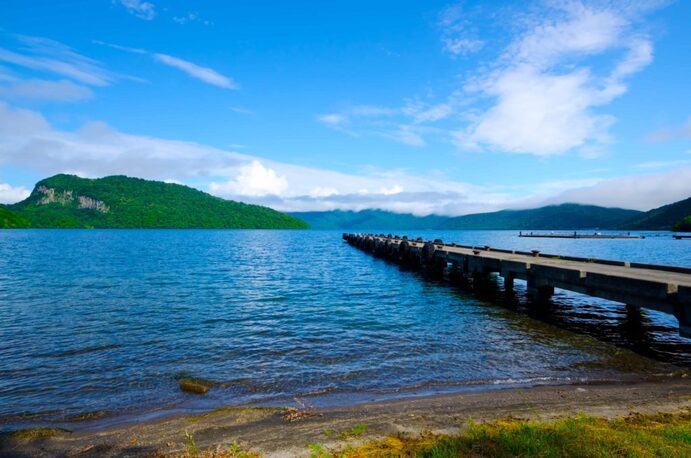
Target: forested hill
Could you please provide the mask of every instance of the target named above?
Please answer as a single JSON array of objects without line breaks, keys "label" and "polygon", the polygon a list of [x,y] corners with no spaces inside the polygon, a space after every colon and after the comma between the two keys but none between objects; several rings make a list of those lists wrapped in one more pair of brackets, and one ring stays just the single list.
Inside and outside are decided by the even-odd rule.
[{"label": "forested hill", "polygon": [[312,229],[364,230],[368,229],[415,230],[435,229],[442,226],[443,222],[449,219],[448,217],[431,215],[433,216],[420,217],[410,214],[402,214],[378,210],[347,211],[335,210],[334,211],[300,212],[290,214],[301,219],[309,224]]},{"label": "forested hill", "polygon": [[97,179],[86,179],[71,175],[61,174],[39,181],[27,199],[16,204],[4,206],[0,211],[0,227],[20,227],[27,226],[41,228],[230,228],[265,229],[299,229],[308,227],[306,223],[294,217],[266,207],[225,200],[186,186],[122,176],[113,176]]},{"label": "forested hill", "polygon": [[496,212],[466,215],[457,217],[435,216],[418,217],[411,214],[399,214],[377,210],[367,210],[358,212],[346,211],[306,212],[292,213],[292,215],[305,220],[314,229],[371,230],[415,230],[436,229],[440,230],[467,229],[481,229],[492,230],[509,229],[513,230],[536,229],[554,230],[565,229],[615,229],[644,213],[634,210],[574,204],[562,204],[526,210],[504,210]]},{"label": "forested hill", "polygon": [[449,219],[443,227],[447,229],[511,229],[515,230],[538,229],[546,230],[583,229],[616,229],[632,219],[643,213],[639,211],[617,208],[610,208],[588,205],[566,203],[566,204],[546,206],[534,209],[520,210],[504,210],[496,212],[466,215]]},{"label": "forested hill", "polygon": [[[630,222],[627,226],[633,229],[668,230],[668,229],[689,230],[689,224],[691,224],[691,196],[689,198],[651,210],[642,214],[637,218]],[[687,222],[683,223],[686,218]]]}]

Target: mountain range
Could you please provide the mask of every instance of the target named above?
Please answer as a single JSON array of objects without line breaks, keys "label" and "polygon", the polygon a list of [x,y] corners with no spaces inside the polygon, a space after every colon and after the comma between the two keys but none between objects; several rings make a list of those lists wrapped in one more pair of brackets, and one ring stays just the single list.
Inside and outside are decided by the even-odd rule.
[{"label": "mountain range", "polygon": [[431,229],[446,230],[467,229],[490,230],[624,230],[628,229],[653,230],[683,229],[691,214],[691,198],[667,205],[645,212],[634,210],[568,203],[523,210],[506,210],[453,217],[436,215],[422,216],[395,213],[381,210],[308,212],[282,213],[266,207],[222,199],[183,185],[119,176],[91,179],[61,174],[39,181],[25,200],[11,205],[0,205],[0,228],[204,228],[291,229],[384,230],[422,230]]},{"label": "mountain range", "polygon": [[433,215],[420,217],[410,214],[398,214],[381,210],[345,211],[338,210],[321,212],[293,212],[292,215],[307,222],[312,229],[371,230],[452,230],[465,229],[488,230],[582,230],[590,229],[609,230],[637,229],[642,230],[669,230],[686,216],[691,215],[691,198],[645,212],[634,210],[568,203],[523,210],[506,210],[453,217]]}]

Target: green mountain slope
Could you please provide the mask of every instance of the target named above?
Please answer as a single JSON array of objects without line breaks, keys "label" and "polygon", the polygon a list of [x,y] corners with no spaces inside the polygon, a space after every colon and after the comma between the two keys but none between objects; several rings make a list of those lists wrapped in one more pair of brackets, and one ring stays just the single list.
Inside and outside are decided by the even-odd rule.
[{"label": "green mountain slope", "polygon": [[419,217],[409,214],[399,214],[377,210],[369,210],[357,212],[344,211],[310,212],[291,213],[292,215],[305,220],[314,229],[371,230],[480,229],[492,230],[497,229],[523,230],[528,229],[546,230],[589,229],[614,229],[643,214],[640,211],[575,204],[563,204],[527,210],[507,210],[454,217],[436,216]]},{"label": "green mountain slope", "polygon": [[547,206],[535,209],[521,210],[504,210],[496,212],[466,215],[449,219],[444,225],[444,229],[507,229],[520,230],[535,229],[539,230],[592,229],[614,229],[643,213],[633,210],[566,203],[566,204]]},{"label": "green mountain slope", "polygon": [[29,221],[24,218],[20,215],[7,209],[5,206],[0,205],[0,228],[25,228],[30,227]]},{"label": "green mountain slope", "polygon": [[27,220],[32,227],[157,228],[307,228],[306,222],[266,207],[225,200],[185,186],[122,176],[112,176],[99,179],[86,179],[70,175],[57,175],[39,182],[26,200],[6,207],[12,212]]},{"label": "green mountain slope", "polygon": [[399,214],[380,210],[346,211],[336,210],[323,212],[296,212],[290,214],[307,222],[312,229],[331,229],[354,230],[364,229],[395,230],[420,230],[439,228],[448,217],[438,216],[417,217],[411,214]]},{"label": "green mountain slope", "polygon": [[648,211],[626,224],[626,227],[633,229],[662,230],[668,230],[687,216],[691,216],[691,197],[689,198]]}]

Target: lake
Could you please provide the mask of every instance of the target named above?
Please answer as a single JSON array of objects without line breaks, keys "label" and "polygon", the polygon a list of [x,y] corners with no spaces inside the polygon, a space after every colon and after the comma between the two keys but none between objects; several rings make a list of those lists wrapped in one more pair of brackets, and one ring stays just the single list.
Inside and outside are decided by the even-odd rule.
[{"label": "lake", "polygon": [[[174,412],[203,410],[229,404],[292,405],[294,398],[306,399],[318,406],[444,392],[554,383],[614,381],[664,376],[691,365],[691,340],[678,337],[675,317],[646,310],[634,317],[621,305],[558,290],[550,310],[538,313],[523,304],[521,284],[517,282],[518,304],[514,307],[499,306],[491,297],[478,297],[374,258],[345,244],[336,231],[90,230],[0,230],[0,429],[101,417],[101,424]],[[517,238],[518,231],[420,231],[404,235],[461,243],[580,256],[691,266],[691,240],[673,240],[669,233],[648,233],[645,240],[586,240]],[[189,375],[219,382],[203,397],[179,391],[177,378]]]}]

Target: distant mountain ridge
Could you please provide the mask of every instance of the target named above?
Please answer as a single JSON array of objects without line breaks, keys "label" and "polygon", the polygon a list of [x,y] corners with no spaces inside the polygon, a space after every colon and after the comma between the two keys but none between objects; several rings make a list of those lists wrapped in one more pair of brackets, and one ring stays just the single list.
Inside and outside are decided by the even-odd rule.
[{"label": "distant mountain ridge", "polygon": [[681,223],[686,218],[691,218],[691,197],[686,199],[645,212],[634,210],[568,203],[524,210],[503,210],[495,212],[473,214],[456,217],[433,215],[420,217],[410,214],[399,214],[381,210],[308,212],[295,212],[290,214],[306,221],[314,229],[369,230],[450,230],[461,229],[494,230],[582,230],[589,229],[612,230],[668,230],[688,227],[688,223]]},{"label": "distant mountain ridge", "polygon": [[308,227],[306,223],[296,218],[269,208],[222,199],[186,186],[123,176],[111,176],[98,179],[88,179],[62,174],[39,181],[27,199],[16,204],[0,207],[0,227],[73,228],[212,228],[253,229],[303,229]]},{"label": "distant mountain ridge", "polygon": [[691,220],[691,197],[647,212],[569,203],[524,210],[506,210],[453,217],[434,215],[420,217],[410,214],[400,214],[381,210],[308,212],[282,213],[266,207],[225,200],[186,186],[121,176],[113,176],[97,179],[88,179],[62,174],[40,181],[26,200],[12,205],[0,205],[0,228],[52,227],[137,228],[210,228],[303,229],[374,230],[445,230],[464,229],[497,230],[585,230],[589,229],[612,230],[663,230],[688,228]]},{"label": "distant mountain ridge", "polygon": [[663,230],[673,228],[674,225],[680,222],[686,217],[691,216],[691,196],[689,198],[648,211],[631,221],[626,227],[633,229]]},{"label": "distant mountain ridge", "polygon": [[411,214],[398,214],[380,210],[312,212],[296,212],[291,214],[305,221],[314,229],[365,230],[369,229],[394,230],[423,230],[430,229],[449,230],[462,229],[495,230],[507,229],[516,230],[539,229],[549,230],[570,229],[615,229],[642,215],[641,211],[576,204],[561,204],[526,210],[506,210],[452,217],[434,215],[422,217],[418,217]]}]

